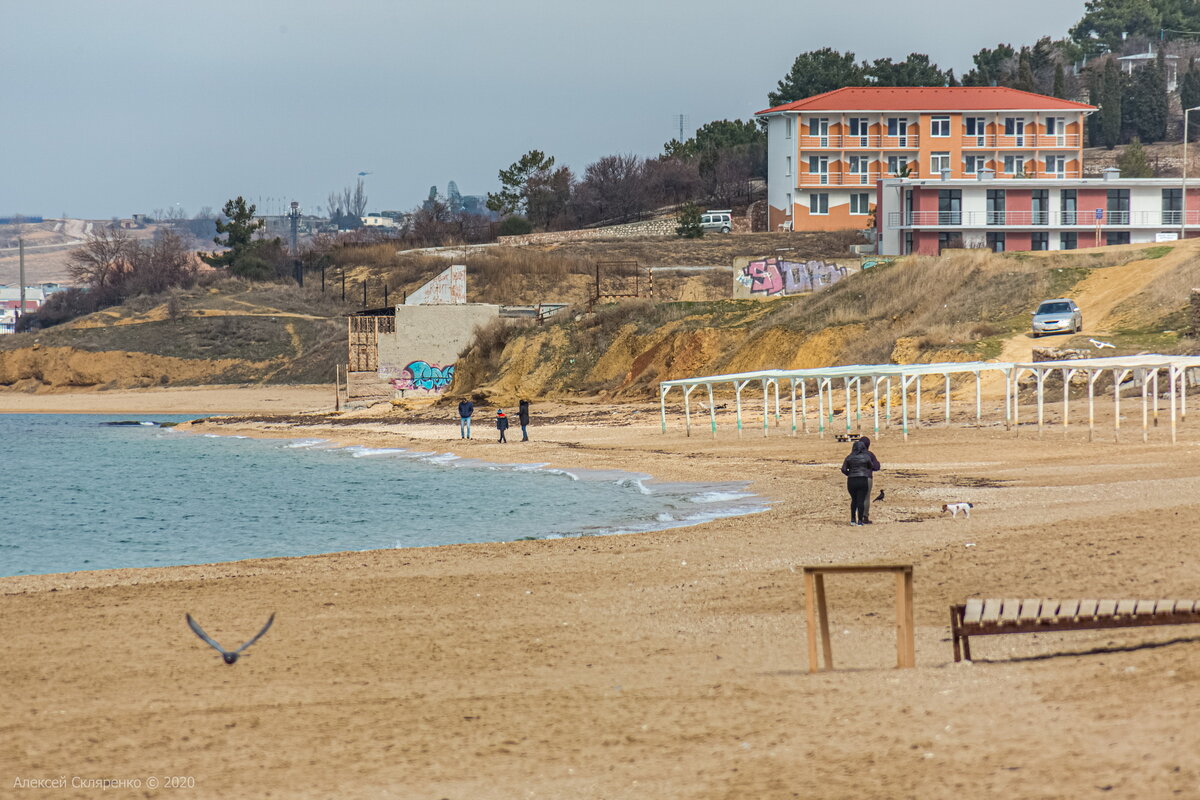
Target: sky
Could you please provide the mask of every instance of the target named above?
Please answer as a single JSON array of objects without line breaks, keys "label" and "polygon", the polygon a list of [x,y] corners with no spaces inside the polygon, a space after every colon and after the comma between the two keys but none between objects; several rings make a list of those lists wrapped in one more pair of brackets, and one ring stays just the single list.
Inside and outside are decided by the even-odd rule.
[{"label": "sky", "polygon": [[587,164],[614,152],[653,157],[679,132],[678,114],[687,115],[686,135],[712,119],[747,118],[767,105],[766,99],[799,53],[823,47],[855,52],[859,61],[921,52],[960,75],[972,67],[971,54],[1001,42],[1029,45],[1045,34],[1059,39],[1083,14],[1083,0],[1007,0],[984,17],[979,4],[962,0],[858,0],[854,4],[812,0],[575,1],[393,0],[277,0],[174,2],[134,0],[0,0],[0,216],[16,214],[104,219],[177,207],[189,216],[242,194],[264,213],[280,213],[294,199],[306,213],[323,213],[329,193],[353,185],[363,171],[370,210],[411,210],[437,185],[442,193],[451,179],[465,195],[498,190],[497,172],[536,148],[582,175]]}]

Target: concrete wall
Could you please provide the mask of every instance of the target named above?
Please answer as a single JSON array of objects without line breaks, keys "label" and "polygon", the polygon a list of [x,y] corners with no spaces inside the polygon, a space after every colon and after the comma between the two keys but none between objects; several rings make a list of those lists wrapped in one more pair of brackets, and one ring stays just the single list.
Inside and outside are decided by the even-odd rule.
[{"label": "concrete wall", "polygon": [[418,394],[440,394],[451,384],[457,355],[471,342],[475,329],[499,318],[500,306],[484,304],[466,304],[460,305],[396,306],[396,333],[378,336],[379,375],[390,381],[395,389]]}]

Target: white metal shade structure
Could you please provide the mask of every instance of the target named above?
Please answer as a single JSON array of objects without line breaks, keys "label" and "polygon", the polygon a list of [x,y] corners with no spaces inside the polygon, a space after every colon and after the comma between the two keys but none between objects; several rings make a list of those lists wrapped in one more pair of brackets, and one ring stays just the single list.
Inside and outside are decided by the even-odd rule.
[{"label": "white metal shade structure", "polygon": [[[1057,372],[1061,376],[1063,384],[1062,426],[1065,432],[1070,422],[1070,380],[1077,375],[1086,375],[1089,439],[1094,438],[1095,418],[1095,383],[1106,372],[1111,374],[1113,382],[1113,408],[1114,440],[1120,440],[1120,393],[1122,384],[1131,379],[1139,386],[1142,410],[1142,440],[1147,442],[1150,427],[1158,427],[1160,393],[1159,374],[1166,380],[1171,443],[1176,442],[1178,425],[1186,418],[1188,371],[1200,369],[1200,356],[1148,354],[1144,355],[1012,364],[1010,379],[1014,387],[1024,373],[1031,373],[1036,381],[1038,428],[1040,434],[1045,427],[1045,379]],[[1017,408],[1013,405],[1013,422],[1017,422]],[[1014,390],[1006,393],[1016,396]]]},{"label": "white metal shade structure", "polygon": [[707,408],[712,436],[716,436],[717,420],[712,387],[728,384],[734,391],[736,428],[740,437],[745,427],[744,391],[754,383],[762,390],[762,435],[768,436],[771,418],[779,428],[781,417],[780,384],[789,386],[791,433],[809,432],[810,384],[816,413],[815,428],[821,437],[835,426],[834,392],[844,396],[842,425],[847,432],[862,428],[864,382],[870,393],[871,428],[876,435],[893,424],[893,388],[900,389],[899,426],[906,439],[911,427],[922,426],[922,380],[933,378],[943,385],[943,424],[951,423],[952,375],[974,375],[974,400],[976,424],[983,423],[981,376],[987,372],[999,372],[1004,378],[1005,396],[1003,420],[1007,429],[1018,422],[1018,382],[1027,372],[1033,375],[1037,385],[1039,434],[1045,426],[1045,379],[1057,371],[1064,377],[1063,426],[1069,425],[1071,377],[1087,374],[1089,438],[1093,435],[1095,415],[1094,383],[1106,372],[1111,372],[1114,382],[1114,432],[1119,435],[1119,384],[1131,378],[1142,382],[1143,440],[1147,439],[1151,405],[1155,425],[1158,418],[1158,375],[1162,371],[1169,386],[1171,433],[1174,442],[1178,421],[1186,415],[1186,375],[1188,369],[1200,369],[1200,356],[1142,355],[1138,356],[1027,363],[995,362],[952,362],[900,365],[890,364],[841,366],[791,370],[760,370],[660,382],[660,414],[663,433],[667,430],[666,401],[672,389],[678,387],[683,395],[685,430],[690,437],[692,424],[691,394],[703,386],[707,395]]}]

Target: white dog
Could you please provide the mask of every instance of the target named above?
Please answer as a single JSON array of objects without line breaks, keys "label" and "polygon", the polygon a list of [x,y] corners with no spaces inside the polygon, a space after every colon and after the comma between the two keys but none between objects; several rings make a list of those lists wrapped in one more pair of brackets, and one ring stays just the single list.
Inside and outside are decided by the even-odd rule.
[{"label": "white dog", "polygon": [[960,502],[958,503],[944,504],[941,511],[950,513],[955,519],[960,511],[968,518],[970,517],[970,512],[974,505],[969,502]]}]

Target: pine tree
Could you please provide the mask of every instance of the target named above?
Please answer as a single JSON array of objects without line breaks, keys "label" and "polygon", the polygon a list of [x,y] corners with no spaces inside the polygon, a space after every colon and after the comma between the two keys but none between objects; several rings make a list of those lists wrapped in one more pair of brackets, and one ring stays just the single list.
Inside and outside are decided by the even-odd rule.
[{"label": "pine tree", "polygon": [[1031,92],[1035,91],[1035,85],[1030,52],[1028,47],[1023,47],[1020,53],[1016,80],[1013,84],[1013,88],[1024,91]]},{"label": "pine tree", "polygon": [[1117,157],[1116,165],[1120,172],[1122,178],[1147,178],[1154,177],[1147,155],[1139,138],[1135,136],[1131,141]]}]

